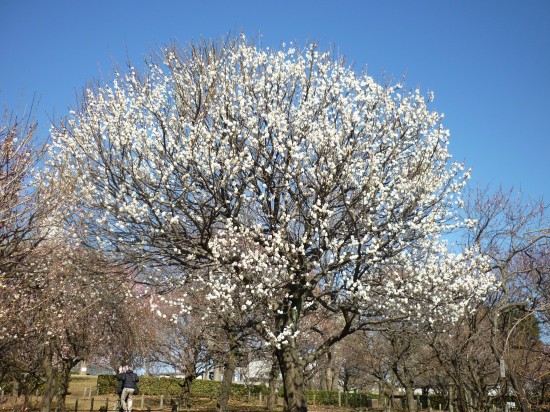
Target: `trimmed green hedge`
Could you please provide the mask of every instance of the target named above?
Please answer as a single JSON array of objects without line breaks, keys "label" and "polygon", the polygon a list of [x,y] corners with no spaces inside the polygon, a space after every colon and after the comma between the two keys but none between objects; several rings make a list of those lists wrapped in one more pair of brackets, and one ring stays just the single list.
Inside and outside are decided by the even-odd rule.
[{"label": "trimmed green hedge", "polygon": [[[150,377],[145,376],[141,376],[138,384],[139,393],[149,396],[176,396],[182,393],[182,388],[184,381],[182,378]],[[220,383],[219,381],[214,381],[197,379],[192,382],[191,389],[191,396],[199,398],[214,398],[218,396]],[[258,397],[260,393],[263,395],[267,394],[268,388],[264,385],[248,385],[232,384],[231,389],[231,397],[236,400],[247,400],[249,395]],[[99,375],[97,380],[98,394],[109,394],[116,393],[117,387],[117,378],[113,375]]]},{"label": "trimmed green hedge", "polygon": [[[182,393],[183,379],[179,378],[153,377],[144,376],[140,378],[138,385],[140,393],[147,396],[163,396],[177,397]],[[235,383],[231,385],[231,398],[238,401],[247,402],[249,398],[258,399],[259,395],[266,396],[268,393],[268,387],[264,385],[244,385]],[[217,398],[221,382],[208,380],[197,379],[192,382],[191,389],[191,396],[194,398]],[[309,404],[338,406],[338,391],[322,391],[306,390],[306,394]],[[350,393],[341,393],[341,404],[356,407],[367,407],[367,399],[377,397],[363,393]],[[99,375],[97,380],[98,394],[105,394],[116,393],[117,385],[117,381],[115,375]],[[282,389],[278,396],[283,396]]]}]

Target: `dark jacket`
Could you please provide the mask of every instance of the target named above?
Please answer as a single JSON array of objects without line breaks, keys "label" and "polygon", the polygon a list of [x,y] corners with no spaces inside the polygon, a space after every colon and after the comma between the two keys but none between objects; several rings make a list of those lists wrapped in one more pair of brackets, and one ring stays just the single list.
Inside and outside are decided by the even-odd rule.
[{"label": "dark jacket", "polygon": [[137,389],[137,383],[139,379],[138,375],[134,373],[130,368],[126,372],[122,373],[116,375],[116,377],[119,381],[119,385],[118,388],[121,393],[123,388],[130,388]]}]

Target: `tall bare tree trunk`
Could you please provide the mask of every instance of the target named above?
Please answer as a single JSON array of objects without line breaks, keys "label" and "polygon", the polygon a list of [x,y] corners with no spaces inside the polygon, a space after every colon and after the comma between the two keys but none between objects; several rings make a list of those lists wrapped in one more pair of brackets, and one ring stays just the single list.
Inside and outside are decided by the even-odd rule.
[{"label": "tall bare tree trunk", "polygon": [[233,380],[234,373],[236,368],[237,350],[235,345],[232,345],[232,349],[227,352],[224,364],[224,368],[223,379],[220,386],[220,390],[216,407],[217,412],[223,412],[227,411],[227,407],[230,395],[231,387]]},{"label": "tall bare tree trunk", "polygon": [[57,375],[53,363],[53,344],[49,341],[44,347],[44,352],[43,356],[42,365],[44,371],[45,383],[45,387],[44,392],[42,397],[41,410],[43,412],[51,412],[52,401],[57,391]]},{"label": "tall bare tree trunk", "polygon": [[283,380],[284,389],[285,407],[286,412],[307,412],[307,399],[305,395],[304,363],[300,358],[293,341],[287,345],[280,348],[276,352],[280,367]]},{"label": "tall bare tree trunk", "polygon": [[272,363],[271,368],[269,374],[269,384],[267,404],[267,411],[274,411],[277,405],[278,393],[277,385],[279,372],[280,370],[279,364],[276,356],[274,355],[272,358]]}]

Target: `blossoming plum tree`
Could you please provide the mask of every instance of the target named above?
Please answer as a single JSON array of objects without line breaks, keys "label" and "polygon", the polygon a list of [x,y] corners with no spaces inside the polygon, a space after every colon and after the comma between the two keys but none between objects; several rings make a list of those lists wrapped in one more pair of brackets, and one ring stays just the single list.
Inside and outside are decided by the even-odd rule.
[{"label": "blossoming plum tree", "polygon": [[[32,110],[19,116],[12,114],[6,109],[0,119],[0,190],[1,194],[0,203],[0,290],[2,286],[2,281],[11,276],[13,271],[21,261],[39,245],[47,232],[43,227],[44,219],[51,212],[53,203],[47,187],[36,187],[32,182],[34,170],[40,163],[46,146],[38,144],[38,139],[35,135],[37,124],[33,119]],[[2,326],[0,322],[0,331]]]},{"label": "blossoming plum tree", "polygon": [[[170,46],[148,61],[145,73],[130,67],[127,73],[117,73],[112,83],[88,87],[79,105],[53,131],[51,178],[74,181],[78,206],[70,213],[87,223],[87,243],[145,267],[157,266],[159,279],[171,272],[174,286],[182,285],[190,276],[200,279],[211,303],[205,306],[205,317],[213,310],[230,313],[259,311],[263,316],[256,329],[276,353],[282,372],[287,409],[293,411],[308,409],[303,387],[305,357],[320,357],[331,345],[360,328],[372,327],[396,320],[429,323],[441,317],[456,318],[471,300],[482,296],[490,280],[482,274],[484,261],[472,248],[451,255],[441,235],[461,224],[456,213],[467,174],[460,164],[452,163],[447,149],[449,133],[440,123],[442,116],[428,108],[428,102],[418,90],[402,91],[399,85],[381,86],[365,73],[359,74],[329,53],[320,53],[314,44],[301,51],[291,46],[277,50],[259,49],[242,37],[218,43],[203,43],[182,47]],[[298,352],[300,320],[321,308],[339,315],[340,327],[307,355]],[[170,265],[178,270],[163,271],[160,267]]]}]

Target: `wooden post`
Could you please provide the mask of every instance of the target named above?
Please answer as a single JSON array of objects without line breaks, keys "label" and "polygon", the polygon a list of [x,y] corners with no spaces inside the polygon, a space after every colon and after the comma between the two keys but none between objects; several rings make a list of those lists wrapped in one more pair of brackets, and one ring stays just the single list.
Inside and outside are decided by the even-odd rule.
[{"label": "wooden post", "polygon": [[75,407],[74,411],[77,412],[78,412],[78,397],[75,401]]},{"label": "wooden post", "polygon": [[316,403],[316,394],[314,391],[313,396],[313,404],[315,407]]},{"label": "wooden post", "polygon": [[90,402],[90,412],[92,412],[94,409],[94,399],[95,398],[91,397]]},{"label": "wooden post", "polygon": [[342,404],[341,399],[341,392],[342,391],[338,390],[338,405],[340,408]]},{"label": "wooden post", "polygon": [[140,409],[142,409],[143,411],[144,407],[144,396],[142,393],[141,398],[141,405]]},{"label": "wooden post", "polygon": [[163,410],[164,396],[165,395],[161,395],[160,398],[160,405],[159,409],[162,411]]}]

